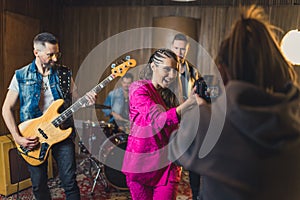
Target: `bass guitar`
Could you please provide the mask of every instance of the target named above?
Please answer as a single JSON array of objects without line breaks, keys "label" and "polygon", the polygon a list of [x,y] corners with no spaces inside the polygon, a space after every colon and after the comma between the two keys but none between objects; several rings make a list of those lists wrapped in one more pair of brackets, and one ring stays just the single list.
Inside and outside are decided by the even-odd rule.
[{"label": "bass guitar", "polygon": [[[64,130],[59,127],[65,121],[72,116],[72,114],[81,108],[85,106],[88,102],[86,95],[84,95],[62,113],[58,113],[59,108],[63,105],[64,101],[63,99],[59,99],[53,102],[42,116],[34,119],[28,120],[18,125],[20,132],[23,137],[38,137],[39,139],[40,145],[36,148],[32,150],[29,150],[22,146],[16,143],[17,149],[21,154],[25,161],[34,166],[37,166],[43,163],[47,158],[51,146],[64,140],[69,137],[72,132],[72,128],[64,129]],[[128,58],[116,67],[112,67],[111,74],[102,81],[91,90],[97,93],[101,91],[106,85],[117,77],[123,77],[128,70],[128,69],[136,66],[136,60]]]}]

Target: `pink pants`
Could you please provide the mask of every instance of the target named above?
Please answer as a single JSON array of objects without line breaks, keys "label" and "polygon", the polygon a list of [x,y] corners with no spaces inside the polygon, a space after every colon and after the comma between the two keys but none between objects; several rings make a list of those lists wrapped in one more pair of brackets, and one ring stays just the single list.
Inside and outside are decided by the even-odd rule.
[{"label": "pink pants", "polygon": [[178,182],[168,181],[167,185],[159,186],[154,186],[154,187],[141,184],[137,182],[131,181],[127,181],[127,184],[129,188],[132,198],[132,200],[176,200],[178,184],[180,184]]}]

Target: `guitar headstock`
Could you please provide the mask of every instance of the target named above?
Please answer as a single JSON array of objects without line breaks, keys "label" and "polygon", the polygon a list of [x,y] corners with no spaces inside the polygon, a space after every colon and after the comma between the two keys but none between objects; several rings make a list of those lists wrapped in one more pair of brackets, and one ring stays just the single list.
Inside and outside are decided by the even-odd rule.
[{"label": "guitar headstock", "polygon": [[136,60],[134,59],[130,59],[130,57],[126,57],[126,59],[121,61],[123,62],[122,63],[117,65],[116,67],[114,63],[112,66],[112,68],[111,73],[116,77],[120,77],[124,76],[129,69],[130,68],[132,68],[136,66]]}]

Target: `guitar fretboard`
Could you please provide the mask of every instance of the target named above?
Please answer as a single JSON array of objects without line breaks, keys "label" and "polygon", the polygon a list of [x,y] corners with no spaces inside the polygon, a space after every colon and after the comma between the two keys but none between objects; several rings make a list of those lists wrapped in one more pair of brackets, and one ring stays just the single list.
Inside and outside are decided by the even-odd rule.
[{"label": "guitar fretboard", "polygon": [[[80,98],[73,104],[63,112],[55,119],[51,122],[55,127],[57,127],[63,123],[65,121],[72,116],[72,114],[84,106],[88,104],[88,102],[87,95],[85,95]],[[96,93],[98,93],[110,82],[114,79],[115,79],[115,76],[112,74],[106,78],[92,89],[89,91],[92,91]]]}]

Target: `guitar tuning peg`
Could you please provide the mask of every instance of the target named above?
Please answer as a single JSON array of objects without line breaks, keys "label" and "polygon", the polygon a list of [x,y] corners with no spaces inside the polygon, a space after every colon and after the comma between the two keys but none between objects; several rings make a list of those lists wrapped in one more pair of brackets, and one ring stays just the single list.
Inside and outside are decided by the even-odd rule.
[{"label": "guitar tuning peg", "polygon": [[130,60],[130,56],[129,55],[125,57],[125,60],[128,60],[126,61]]},{"label": "guitar tuning peg", "polygon": [[116,64],[114,62],[112,65],[111,63],[111,68],[115,68],[116,66]]}]

